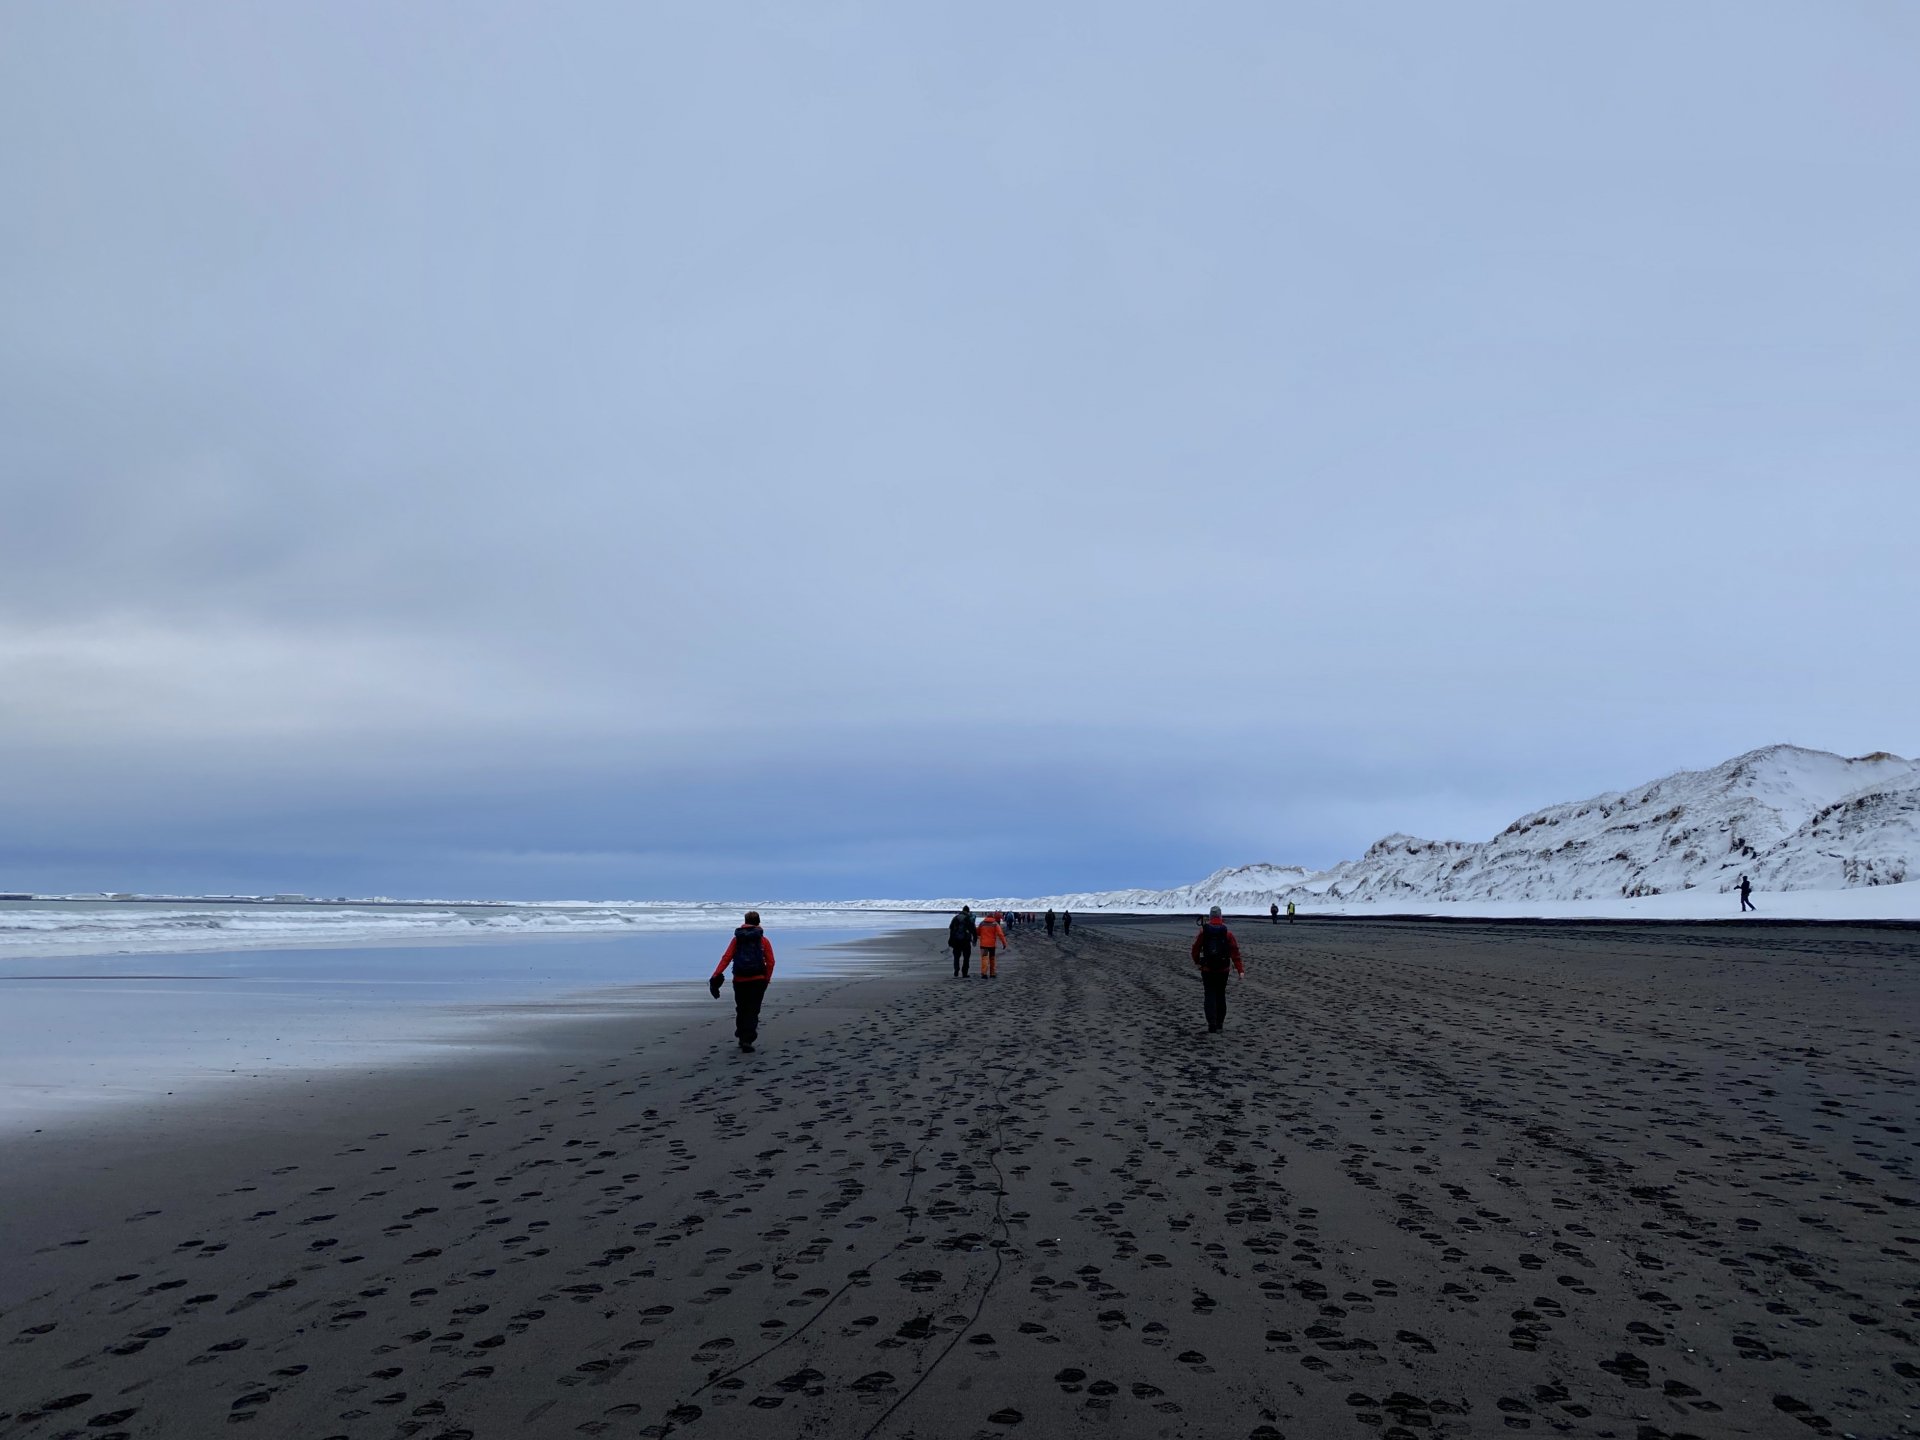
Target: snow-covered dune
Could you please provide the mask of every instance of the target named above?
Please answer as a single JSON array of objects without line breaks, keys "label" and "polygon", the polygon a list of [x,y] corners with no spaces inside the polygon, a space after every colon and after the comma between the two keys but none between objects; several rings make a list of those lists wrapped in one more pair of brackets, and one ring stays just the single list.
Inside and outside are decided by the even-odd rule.
[{"label": "snow-covered dune", "polygon": [[[1920,765],[1885,752],[1855,759],[1784,745],[1754,751],[1704,771],[1683,771],[1632,789],[1550,807],[1523,816],[1486,842],[1425,841],[1398,834],[1378,842],[1358,861],[1345,862],[1300,886],[1305,893],[1348,900],[1576,900],[1654,895],[1695,888],[1730,889],[1743,872],[1783,889],[1790,874],[1809,876],[1798,888],[1831,888],[1905,878],[1904,859],[1884,852],[1881,833],[1891,826],[1900,855],[1917,854],[1912,823]],[[1822,815],[1832,851],[1867,845],[1881,859],[1878,870],[1848,878],[1838,862],[1818,872],[1802,863],[1817,841],[1807,830]]]},{"label": "snow-covered dune", "polygon": [[1920,881],[1920,773],[1867,788],[1825,806],[1756,859],[1753,874],[1756,883],[1774,889],[1796,890],[1888,885]]},{"label": "snow-covered dune", "polygon": [[[1883,752],[1855,758],[1780,744],[1751,752],[1704,771],[1682,771],[1644,785],[1532,811],[1486,841],[1429,840],[1402,834],[1385,836],[1359,857],[1318,872],[1266,863],[1228,868],[1187,886],[978,900],[972,903],[1006,907],[1185,913],[1212,906],[1242,913],[1293,900],[1318,912],[1425,911],[1465,914],[1691,915],[1724,912],[1724,902],[1705,898],[1731,890],[1744,872],[1765,892],[1808,893],[1793,914],[1920,919],[1920,885],[1847,904],[1814,901],[1810,894],[1920,882],[1920,763]],[[868,903],[935,908],[959,905],[954,901]],[[1698,891],[1695,904],[1677,898]]]}]

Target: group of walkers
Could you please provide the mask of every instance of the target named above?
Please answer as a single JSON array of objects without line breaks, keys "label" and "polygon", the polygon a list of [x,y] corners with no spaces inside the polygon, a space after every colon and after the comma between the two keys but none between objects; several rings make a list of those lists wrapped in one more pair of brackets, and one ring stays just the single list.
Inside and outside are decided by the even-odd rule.
[{"label": "group of walkers", "polygon": [[[735,1031],[740,1051],[750,1053],[755,1049],[760,1013],[775,962],[773,950],[761,927],[758,911],[747,911],[710,978],[710,993],[719,998],[727,971],[731,966],[736,1016]],[[980,979],[998,979],[998,962],[1010,943],[1010,933],[1017,928],[1044,925],[1046,936],[1072,935],[1072,912],[994,911],[977,918],[965,904],[949,923],[948,940],[955,978],[970,979],[973,951],[980,950]],[[1229,979],[1233,974],[1246,975],[1239,944],[1216,905],[1200,921],[1189,952],[1203,985],[1203,1007],[1209,1034],[1224,1029]],[[1743,873],[1737,885],[1742,913],[1754,910],[1750,879]],[[1277,900],[1270,905],[1270,923],[1278,925],[1282,907]],[[1296,922],[1297,906],[1291,899],[1284,908],[1289,924]]]},{"label": "group of walkers", "polygon": [[[731,968],[737,1044],[744,1054],[755,1051],[762,1005],[775,967],[774,953],[756,911],[748,911],[708,980],[710,993],[718,999]],[[1022,912],[994,911],[978,917],[965,904],[949,923],[948,938],[955,978],[970,979],[973,949],[980,950],[980,978],[997,980],[999,959],[1008,947],[1011,930],[1043,925],[1047,936],[1071,936],[1073,918],[1070,911]],[[1203,986],[1205,1020],[1210,1034],[1224,1029],[1229,981],[1233,974],[1246,975],[1239,944],[1216,905],[1201,919],[1189,953]],[[1273,922],[1278,923],[1278,904],[1270,911]],[[1290,922],[1295,910],[1290,902],[1287,908]]]},{"label": "group of walkers", "polygon": [[994,911],[976,919],[969,905],[963,905],[961,911],[951,919],[948,929],[948,946],[952,954],[954,978],[971,978],[971,957],[976,944],[980,951],[980,977],[997,980],[999,958],[1010,942],[1010,932],[1015,929],[1044,923],[1046,935],[1053,938],[1058,923],[1066,936],[1071,934],[1072,916],[1070,911],[1057,913],[1050,908],[1041,916],[1036,912]]}]

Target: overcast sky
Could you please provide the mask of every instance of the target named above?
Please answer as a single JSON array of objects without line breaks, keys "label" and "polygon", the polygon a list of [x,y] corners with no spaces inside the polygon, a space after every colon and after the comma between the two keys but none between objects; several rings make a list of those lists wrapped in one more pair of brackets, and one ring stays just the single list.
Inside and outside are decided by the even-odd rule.
[{"label": "overcast sky", "polygon": [[1332,863],[1391,830],[1482,839],[1520,812],[1785,740],[1847,752],[1920,749],[1920,13],[1898,0],[1420,4],[328,4],[8,4],[0,25],[0,887],[753,898],[997,893],[1186,882],[1230,862]]}]

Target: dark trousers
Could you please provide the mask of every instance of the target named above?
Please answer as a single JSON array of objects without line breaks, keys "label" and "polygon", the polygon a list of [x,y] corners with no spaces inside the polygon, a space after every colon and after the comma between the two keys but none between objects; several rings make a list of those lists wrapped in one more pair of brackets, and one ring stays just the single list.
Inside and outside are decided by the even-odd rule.
[{"label": "dark trousers", "polygon": [[1206,1020],[1210,1031],[1222,1030],[1226,1013],[1226,996],[1229,971],[1202,971]]},{"label": "dark trousers", "polygon": [[969,974],[971,951],[972,946],[963,944],[951,945],[954,968],[953,972],[956,976],[965,977]]},{"label": "dark trousers", "polygon": [[733,992],[736,1009],[736,1034],[741,1045],[752,1045],[757,1038],[759,1018],[767,987],[767,981],[762,980],[745,982],[734,981]]},{"label": "dark trousers", "polygon": [[1741,892],[1741,909],[1743,913],[1749,910],[1757,910],[1750,900],[1747,892]]}]

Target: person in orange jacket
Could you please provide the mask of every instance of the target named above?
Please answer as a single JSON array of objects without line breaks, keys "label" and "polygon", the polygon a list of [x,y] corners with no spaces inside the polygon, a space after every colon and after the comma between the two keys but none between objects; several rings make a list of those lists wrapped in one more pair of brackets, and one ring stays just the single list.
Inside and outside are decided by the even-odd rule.
[{"label": "person in orange jacket", "polygon": [[1236,939],[1223,921],[1220,907],[1215,905],[1200,927],[1190,951],[1192,962],[1199,968],[1205,991],[1205,1012],[1209,1033],[1218,1033],[1224,1025],[1229,967],[1244,977],[1245,969]]},{"label": "person in orange jacket", "polygon": [[997,978],[997,954],[1007,943],[1005,930],[999,911],[988,915],[978,928],[978,942],[980,950],[982,978]]},{"label": "person in orange jacket", "polygon": [[733,967],[733,987],[736,1012],[736,1033],[740,1050],[745,1053],[753,1052],[757,1038],[759,1016],[775,963],[773,950],[760,926],[758,911],[747,911],[744,917],[745,923],[736,930],[710,979],[710,993],[718,999],[728,965]]}]

